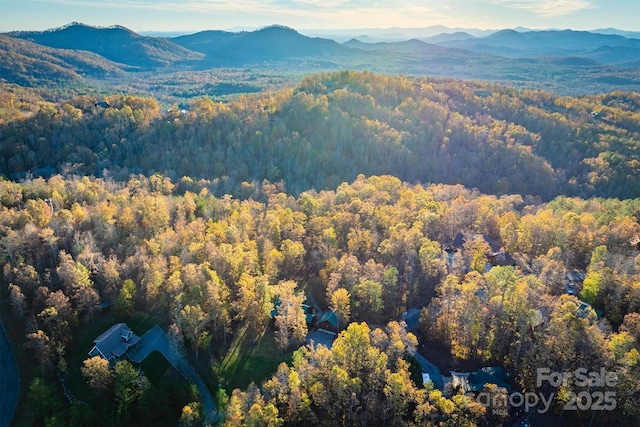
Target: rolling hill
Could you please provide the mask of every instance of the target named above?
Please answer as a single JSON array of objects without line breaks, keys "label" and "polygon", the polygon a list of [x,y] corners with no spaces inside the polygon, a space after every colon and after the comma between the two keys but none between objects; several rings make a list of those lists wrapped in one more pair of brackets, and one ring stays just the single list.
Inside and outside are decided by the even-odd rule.
[{"label": "rolling hill", "polygon": [[[517,91],[512,86],[425,77],[386,76],[369,72],[338,71],[305,77],[297,89],[258,95],[215,104],[205,100],[193,100],[184,112],[161,113],[157,101],[133,96],[76,97],[57,103],[58,111],[81,110],[77,120],[67,120],[65,114],[50,114],[50,109],[40,112],[36,106],[21,109],[37,112],[30,118],[0,125],[0,134],[13,136],[0,141],[0,172],[11,178],[50,167],[60,171],[73,164],[75,174],[99,175],[105,168],[117,179],[127,179],[130,173],[163,174],[176,181],[185,175],[197,179],[224,178],[238,185],[243,182],[283,181],[294,194],[312,188],[319,190],[334,187],[357,176],[390,174],[409,182],[442,182],[480,188],[482,192],[531,194],[548,200],[559,194],[626,198],[640,195],[640,165],[638,135],[640,131],[640,98],[637,92],[614,92],[608,95],[565,97],[539,91]],[[102,98],[110,103],[107,109],[93,107]],[[40,140],[29,138],[29,134],[44,137]]]},{"label": "rolling hill", "polygon": [[80,81],[85,76],[98,78],[122,76],[127,67],[107,60],[96,54],[65,49],[54,49],[34,43],[0,34],[0,74],[0,78],[12,83],[16,83],[25,86],[30,86],[40,83],[45,83],[49,84],[57,82]]},{"label": "rolling hill", "polygon": [[166,39],[150,37],[144,37],[126,28],[118,26],[106,28],[98,28],[76,23],[61,28],[40,32],[21,32],[7,33],[11,36],[54,48],[89,51],[102,56],[112,61],[146,69],[160,67],[178,63],[186,63],[201,59],[202,55],[179,46]]},{"label": "rolling hill", "polygon": [[332,40],[317,38],[307,37],[290,28],[281,26],[271,26],[256,31],[232,33],[221,31],[209,31],[201,32],[188,36],[183,36],[171,39],[175,43],[185,48],[204,54],[208,63],[221,65],[253,63],[263,61],[281,61],[293,58],[330,58],[355,53]]},{"label": "rolling hill", "polygon": [[[561,31],[534,31],[520,32],[513,30],[503,30],[485,37],[448,39],[439,40],[431,38],[424,40],[442,46],[459,48],[477,52],[485,52],[500,56],[530,58],[568,56],[587,57],[606,64],[620,64],[628,62],[635,58],[640,58],[640,40],[612,34],[602,34],[584,31],[565,30]],[[599,55],[593,53],[605,47],[609,48],[607,54]]]},{"label": "rolling hill", "polygon": [[[290,81],[315,72],[345,69],[384,73],[422,75],[496,81],[527,88],[543,89],[569,95],[612,91],[623,85],[626,90],[640,90],[640,76],[638,72],[640,53],[640,40],[621,36],[572,31],[526,31],[504,30],[485,36],[464,32],[392,42],[365,43],[362,39],[339,43],[333,40],[306,36],[290,28],[276,25],[253,31],[207,31],[171,38],[145,37],[123,27],[96,28],[74,23],[62,28],[39,32],[15,32],[5,34],[0,42],[5,57],[11,59],[2,63],[2,76],[8,83],[29,84],[40,81],[74,81],[107,89],[116,83],[121,89],[130,88],[158,96],[168,94],[173,98],[162,100],[173,104],[177,98],[217,95],[209,90],[213,84],[238,82],[210,82],[210,76],[222,70],[234,69],[236,74],[260,76],[266,72],[275,74],[280,81],[285,74]],[[252,91],[257,90],[255,84],[251,83]],[[116,77],[118,82],[104,78]]]}]

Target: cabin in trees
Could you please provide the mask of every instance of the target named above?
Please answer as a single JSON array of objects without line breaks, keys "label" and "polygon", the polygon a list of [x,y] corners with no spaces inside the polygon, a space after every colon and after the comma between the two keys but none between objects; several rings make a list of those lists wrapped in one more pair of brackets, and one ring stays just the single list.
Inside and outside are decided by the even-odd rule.
[{"label": "cabin in trees", "polygon": [[484,367],[475,372],[455,372],[451,371],[452,377],[452,381],[451,383],[453,388],[459,388],[467,392],[482,392],[487,384],[495,384],[498,388],[502,388],[509,392],[511,391],[511,387],[508,382],[509,380],[509,374],[499,367]]},{"label": "cabin in trees", "polygon": [[500,250],[486,255],[488,262],[491,266],[515,266],[516,262],[514,258],[507,252],[503,250]]},{"label": "cabin in trees", "polygon": [[580,303],[578,306],[576,313],[577,317],[584,319],[588,317],[591,313],[595,313],[595,315],[597,319],[601,319],[601,318],[603,314],[602,310],[594,310],[592,306],[589,304],[583,301],[579,301]]},{"label": "cabin in trees", "polygon": [[339,324],[338,318],[336,312],[331,310],[324,313],[323,315],[317,322],[318,327],[325,330],[332,332],[338,332]]},{"label": "cabin in trees", "polygon": [[[313,307],[303,303],[301,307],[305,316],[306,324],[309,325],[313,323],[315,316]],[[274,303],[274,307],[271,311],[270,314],[273,319],[278,315],[278,307],[282,305],[282,301],[278,297]]]},{"label": "cabin in trees", "polygon": [[141,338],[130,329],[126,323],[118,323],[113,326],[94,340],[94,346],[89,353],[90,356],[100,356],[110,362],[114,362],[124,357],[129,350],[135,348],[139,343]]},{"label": "cabin in trees", "polygon": [[488,247],[485,255],[487,261],[486,268],[487,271],[496,266],[516,266],[516,261],[512,255],[507,252],[496,242],[488,236],[484,234],[466,235],[462,233],[458,233],[454,239],[448,244],[443,247],[444,251],[448,253],[447,262],[450,268],[454,268],[454,254],[457,252],[464,253],[467,245],[479,240]]}]

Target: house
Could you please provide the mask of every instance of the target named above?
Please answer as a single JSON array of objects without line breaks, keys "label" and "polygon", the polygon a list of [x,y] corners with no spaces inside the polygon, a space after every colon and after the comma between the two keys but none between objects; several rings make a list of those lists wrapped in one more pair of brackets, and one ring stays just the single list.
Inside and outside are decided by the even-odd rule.
[{"label": "house", "polygon": [[110,108],[110,104],[106,101],[98,101],[100,102],[95,102],[95,107],[108,108]]},{"label": "house", "polygon": [[126,323],[118,323],[113,326],[94,340],[94,346],[89,353],[90,356],[100,356],[111,362],[121,359],[128,351],[133,348],[139,343],[141,338],[130,329]]},{"label": "house", "polygon": [[466,239],[463,233],[458,233],[453,240],[448,244],[444,246],[444,251],[451,253],[460,251],[463,247],[465,242],[466,242]]},{"label": "house", "polygon": [[576,315],[580,318],[587,318],[591,310],[591,305],[585,302],[581,301],[578,307]]},{"label": "house", "polygon": [[282,304],[282,302],[280,298],[277,298],[274,302],[274,307],[271,311],[270,314],[272,318],[275,318],[278,314],[278,306],[279,308]]},{"label": "house", "polygon": [[452,242],[445,246],[444,250],[447,252],[455,252],[463,250],[464,246],[467,241],[473,241],[477,239],[481,239],[488,244],[492,253],[496,253],[501,250],[501,246],[492,239],[487,235],[483,234],[478,234],[467,236],[462,233],[458,233],[455,237]]},{"label": "house", "polygon": [[590,316],[592,312],[596,314],[596,319],[600,319],[601,318],[603,313],[602,310],[594,310],[591,305],[581,300],[576,312],[577,317],[581,319],[585,319],[589,317]]},{"label": "house", "polygon": [[337,315],[334,310],[329,311],[325,312],[322,316],[317,322],[318,327],[332,332],[338,332],[339,323]]},{"label": "house", "polygon": [[515,266],[516,262],[514,258],[507,252],[503,250],[491,253],[487,255],[488,262],[492,266]]},{"label": "house", "polygon": [[467,391],[474,391],[478,392],[483,391],[486,384],[496,384],[499,388],[503,388],[510,392],[512,387],[507,383],[509,375],[501,367],[485,367],[481,369],[479,369],[475,372],[471,373],[467,379]]},{"label": "house", "polygon": [[481,90],[477,90],[473,92],[475,96],[484,98],[489,97],[493,94],[492,93],[491,91]]},{"label": "house", "polygon": [[314,309],[313,307],[308,305],[309,304],[302,304],[301,306],[306,317],[306,321],[307,325],[310,325],[313,321],[315,317],[315,314],[313,313]]},{"label": "house", "polygon": [[421,373],[422,377],[423,386],[426,387],[431,381],[430,374],[428,373],[423,372]]},{"label": "house", "polygon": [[464,252],[466,242],[471,242],[479,239],[488,245],[490,251],[485,254],[487,261],[485,271],[489,271],[492,267],[501,266],[516,266],[517,263],[513,256],[504,250],[499,244],[486,234],[478,234],[467,236],[462,233],[458,233],[452,241],[448,244],[443,246],[443,250],[448,253],[447,260],[448,268],[454,268],[454,254],[458,252]]},{"label": "house", "polygon": [[[307,325],[309,325],[313,322],[315,315],[313,312],[314,308],[306,304],[301,304],[301,308],[303,309],[304,314]],[[278,314],[278,307],[282,305],[282,301],[278,297],[274,303],[274,307],[270,313],[271,317],[275,319]]]}]

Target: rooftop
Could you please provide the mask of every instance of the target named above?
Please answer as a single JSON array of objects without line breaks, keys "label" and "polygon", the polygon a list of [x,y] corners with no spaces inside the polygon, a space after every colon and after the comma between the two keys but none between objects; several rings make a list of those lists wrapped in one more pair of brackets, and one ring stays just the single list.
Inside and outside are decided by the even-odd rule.
[{"label": "rooftop", "polygon": [[94,356],[99,355],[107,360],[117,359],[123,356],[129,348],[135,345],[140,341],[140,337],[131,330],[126,323],[119,323],[114,325],[94,340],[95,345],[94,346],[89,353],[89,355]]}]

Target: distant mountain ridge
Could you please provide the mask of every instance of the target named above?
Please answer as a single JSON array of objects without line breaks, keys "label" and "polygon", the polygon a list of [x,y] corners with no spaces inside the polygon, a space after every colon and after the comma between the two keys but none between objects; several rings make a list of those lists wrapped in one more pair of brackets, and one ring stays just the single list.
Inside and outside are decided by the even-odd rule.
[{"label": "distant mountain ridge", "polygon": [[64,49],[56,49],[0,34],[0,80],[16,83],[29,86],[40,81],[80,81],[85,76],[97,78],[121,76],[127,67],[107,60],[96,54]]},{"label": "distant mountain ridge", "polygon": [[89,51],[102,56],[112,61],[144,68],[153,68],[182,62],[195,61],[201,59],[202,55],[184,48],[162,38],[144,37],[124,27],[118,26],[103,28],[97,28],[78,23],[74,23],[58,29],[36,32],[14,32],[7,35],[54,48]]},{"label": "distant mountain ridge", "polygon": [[[561,93],[616,91],[622,84],[626,90],[640,89],[640,40],[613,34],[600,34],[583,31],[559,30],[529,31],[503,30],[486,34],[457,31],[395,41],[373,43],[366,36],[339,43],[333,40],[305,35],[291,28],[275,25],[252,31],[231,32],[214,30],[168,38],[143,36],[121,26],[98,28],[76,23],[67,26],[40,32],[26,31],[7,33],[0,38],[0,50],[9,61],[3,61],[0,77],[9,82],[24,84],[46,81],[48,73],[60,80],[79,81],[86,77],[96,79],[117,75],[126,80],[129,72],[137,71],[168,75],[179,72],[197,72],[214,69],[233,68],[281,70],[301,74],[342,69],[365,70],[380,73],[400,73],[498,81],[516,86],[543,88]],[[205,85],[200,83],[184,93],[194,96],[207,90]],[[417,34],[425,34],[424,29],[405,29]],[[432,31],[448,27],[430,27]],[[183,75],[176,84],[182,84]],[[387,29],[391,32],[401,29]]]},{"label": "distant mountain ridge", "polygon": [[[425,40],[442,46],[459,48],[477,52],[483,52],[501,56],[530,58],[543,57],[557,57],[561,56],[584,57],[608,64],[619,64],[628,62],[634,58],[640,58],[640,39],[635,39],[613,34],[600,34],[586,31],[558,30],[520,32],[508,29],[497,32],[485,37],[464,38],[439,41],[430,39]],[[599,55],[597,50],[605,46],[610,48],[606,55]]]},{"label": "distant mountain ridge", "polygon": [[[354,38],[364,41],[373,42],[387,42],[402,41],[416,38],[424,40],[444,34],[462,33],[466,33],[474,37],[485,37],[500,31],[502,29],[491,29],[485,30],[474,28],[451,27],[440,25],[433,25],[433,26],[413,28],[401,28],[397,27],[382,29],[378,28],[333,30],[327,29],[313,29],[300,30],[300,32],[306,35],[328,38],[341,42],[344,42]],[[640,32],[636,31],[628,31],[611,28],[589,30],[589,32],[597,34],[607,34],[618,35],[630,38],[640,39]],[[559,29],[550,29],[539,30],[521,27],[511,29],[518,32],[553,31],[562,31]]]},{"label": "distant mountain ridge", "polygon": [[307,37],[288,27],[275,25],[254,31],[233,33],[221,31],[206,31],[170,39],[172,42],[185,48],[204,54],[208,62],[213,63],[230,62],[243,63],[268,60],[277,61],[293,57],[308,57],[338,55],[347,53],[345,47],[334,41],[327,39]]},{"label": "distant mountain ridge", "polygon": [[463,31],[448,33],[441,33],[437,35],[424,39],[423,40],[430,43],[439,43],[451,41],[464,40],[476,38],[477,37]]},{"label": "distant mountain ridge", "polygon": [[[6,35],[53,48],[90,51],[114,62],[148,69],[172,65],[190,65],[197,68],[256,63],[262,61],[280,61],[292,58],[330,57],[345,55],[358,55],[350,49],[357,47],[352,43],[339,43],[330,39],[306,36],[291,28],[275,25],[252,31],[234,32],[211,30],[170,38],[143,36],[121,26],[98,28],[78,23],[73,23],[61,28],[37,32],[29,31],[13,32]],[[451,33],[442,32],[428,37],[414,37],[394,42],[404,42],[415,39],[448,48],[464,49],[471,52],[518,58],[560,57],[565,56],[586,58],[607,64],[620,64],[629,63],[640,57],[640,39],[629,38],[618,34],[604,34],[585,31],[559,30],[526,31],[522,28],[483,33],[458,31]],[[447,30],[445,26],[434,26],[423,29],[403,29],[407,35],[424,34],[428,31]],[[362,50],[378,50],[382,45],[366,36],[354,37],[364,43],[376,42],[374,46],[357,46]],[[395,44],[401,47],[406,52],[406,44]],[[417,49],[423,49],[421,45],[413,43]],[[399,29],[387,29],[391,33]]]}]

